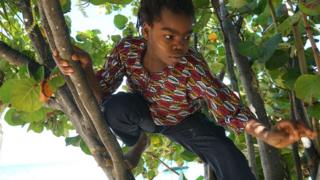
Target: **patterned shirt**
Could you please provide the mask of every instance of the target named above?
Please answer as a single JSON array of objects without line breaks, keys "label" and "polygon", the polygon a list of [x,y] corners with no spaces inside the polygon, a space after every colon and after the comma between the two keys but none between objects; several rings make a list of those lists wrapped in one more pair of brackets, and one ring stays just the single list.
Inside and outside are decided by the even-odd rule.
[{"label": "patterned shirt", "polygon": [[148,103],[152,118],[157,125],[175,125],[201,108],[201,101],[205,101],[208,106],[209,111],[215,116],[219,124],[223,125],[227,125],[237,132],[243,130],[246,122],[250,119],[255,119],[255,117],[248,108],[240,105],[239,98],[226,86],[216,78],[212,76],[205,60],[192,50],[188,50],[188,52],[178,63],[173,66],[168,66],[160,73],[149,73],[144,67],[142,62],[144,53],[146,49],[146,43],[143,39],[130,37],[124,39],[117,45],[109,56],[103,69],[97,73],[97,78],[105,96],[112,94],[120,85],[125,75],[127,78],[127,84],[130,90],[142,94],[145,99]]}]

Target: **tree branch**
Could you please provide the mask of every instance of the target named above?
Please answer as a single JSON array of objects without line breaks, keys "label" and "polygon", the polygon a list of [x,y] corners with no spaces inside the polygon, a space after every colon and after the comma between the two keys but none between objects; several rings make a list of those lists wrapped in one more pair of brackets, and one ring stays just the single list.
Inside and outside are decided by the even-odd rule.
[{"label": "tree branch", "polygon": [[43,36],[42,35],[38,25],[36,23],[33,16],[31,4],[30,0],[20,0],[16,2],[16,3],[20,10],[23,16],[23,22],[25,26],[25,28],[33,45],[34,49],[36,53],[39,58],[39,63],[51,68],[55,67],[55,64],[51,55],[50,50]]},{"label": "tree branch", "polygon": [[27,65],[30,62],[32,62],[32,60],[23,54],[16,50],[12,48],[4,42],[2,41],[0,41],[0,58],[4,59],[5,60],[11,64],[19,66],[23,65]]},{"label": "tree branch", "polygon": [[132,174],[128,173],[123,157],[121,149],[115,138],[110,131],[106,123],[103,118],[102,113],[98,110],[100,109],[94,96],[92,92],[86,79],[85,74],[78,63],[71,62],[71,56],[73,52],[72,46],[69,37],[68,29],[67,29],[59,2],[55,0],[50,1],[42,0],[40,2],[43,9],[53,35],[55,44],[62,58],[69,60],[70,64],[74,69],[75,71],[71,77],[72,82],[76,85],[77,90],[82,102],[94,125],[104,145],[108,150],[111,156],[116,173],[116,177],[120,180],[126,180],[132,178]]},{"label": "tree branch", "polygon": [[[106,149],[99,138],[98,134],[93,125],[90,118],[81,102],[80,98],[73,84],[68,76],[64,76],[67,85],[70,91],[64,91],[60,92],[60,96],[64,96],[61,98],[64,102],[65,108],[70,106],[75,108],[64,112],[73,120],[72,123],[79,128],[77,128],[81,137],[82,137],[88,146],[92,154],[99,165],[104,171],[110,180],[114,179],[112,172],[112,163],[109,155]],[[56,49],[54,42],[52,33],[47,20],[44,14],[43,9],[39,2],[38,5],[43,26],[45,30],[49,44],[52,49]],[[73,101],[71,97],[74,97],[75,102]],[[69,95],[65,95],[66,92]],[[80,113],[82,116],[81,118]]]}]

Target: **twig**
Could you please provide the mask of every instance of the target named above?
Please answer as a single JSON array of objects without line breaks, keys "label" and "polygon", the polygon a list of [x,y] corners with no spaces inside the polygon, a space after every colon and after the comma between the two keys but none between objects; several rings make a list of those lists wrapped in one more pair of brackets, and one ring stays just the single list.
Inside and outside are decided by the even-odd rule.
[{"label": "twig", "polygon": [[[306,74],[307,72],[307,68],[305,56],[304,47],[301,36],[301,34],[297,25],[298,24],[294,24],[293,26],[292,24],[292,30],[294,38],[295,48],[296,46],[297,55],[299,63],[299,67],[302,74]],[[288,11],[288,15],[293,15],[293,6],[291,0],[287,0],[286,6]]]},{"label": "twig", "polygon": [[320,58],[319,51],[317,47],[314,39],[313,36],[311,29],[311,28],[308,22],[305,14],[302,14],[303,20],[304,25],[306,30],[309,41],[310,41],[313,53],[313,54],[317,68],[317,73],[320,74]]},{"label": "twig", "polygon": [[180,174],[176,171],[173,169],[167,164],[158,157],[151,152],[145,152],[152,157],[152,158],[157,159],[161,162],[159,163],[162,163],[165,167],[178,176],[180,176]]},{"label": "twig", "polygon": [[273,4],[272,5],[272,0],[268,0],[268,5],[269,5],[272,18],[273,22],[275,26],[276,27],[277,27],[276,16],[275,10]]}]

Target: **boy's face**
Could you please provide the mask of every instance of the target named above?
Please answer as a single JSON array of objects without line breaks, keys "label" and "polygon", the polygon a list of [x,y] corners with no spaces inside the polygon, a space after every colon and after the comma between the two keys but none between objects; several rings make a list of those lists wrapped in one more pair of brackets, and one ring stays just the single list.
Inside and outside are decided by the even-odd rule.
[{"label": "boy's face", "polygon": [[188,50],[189,40],[192,33],[192,28],[193,18],[190,16],[179,14],[175,14],[169,10],[165,9],[162,10],[160,19],[153,22],[153,24],[151,25],[145,23],[143,27],[143,33],[144,37],[147,41],[147,50],[152,59],[158,61],[157,63],[164,66],[173,65],[180,61],[181,57],[182,57],[186,54]]}]

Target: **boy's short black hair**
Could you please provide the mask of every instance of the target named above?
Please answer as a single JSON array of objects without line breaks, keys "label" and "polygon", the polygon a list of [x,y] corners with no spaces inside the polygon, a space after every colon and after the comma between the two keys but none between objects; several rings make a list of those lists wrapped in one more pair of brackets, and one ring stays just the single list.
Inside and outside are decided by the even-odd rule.
[{"label": "boy's short black hair", "polygon": [[151,25],[157,20],[160,20],[161,13],[163,9],[167,9],[177,14],[181,14],[189,16],[193,18],[194,18],[195,15],[194,8],[192,0],[141,0],[140,3],[140,7],[138,13],[138,19],[137,26],[138,30],[143,24],[143,23],[147,23]]}]

